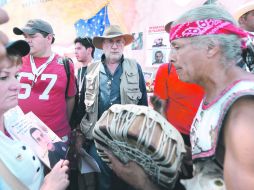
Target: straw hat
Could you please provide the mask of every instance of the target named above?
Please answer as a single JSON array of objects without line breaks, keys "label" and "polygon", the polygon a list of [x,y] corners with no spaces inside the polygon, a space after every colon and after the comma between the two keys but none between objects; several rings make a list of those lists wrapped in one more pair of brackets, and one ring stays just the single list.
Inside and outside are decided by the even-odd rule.
[{"label": "straw hat", "polygon": [[96,48],[101,49],[102,49],[102,43],[104,39],[110,39],[121,36],[122,37],[124,38],[125,42],[125,46],[130,44],[131,42],[132,44],[133,39],[134,39],[132,35],[128,34],[125,34],[123,33],[118,25],[111,25],[107,28],[106,28],[103,34],[103,36],[95,36],[93,39],[93,43]]},{"label": "straw hat", "polygon": [[254,10],[254,3],[253,1],[245,4],[244,4],[237,9],[233,15],[236,20],[238,21],[241,16],[250,11]]}]

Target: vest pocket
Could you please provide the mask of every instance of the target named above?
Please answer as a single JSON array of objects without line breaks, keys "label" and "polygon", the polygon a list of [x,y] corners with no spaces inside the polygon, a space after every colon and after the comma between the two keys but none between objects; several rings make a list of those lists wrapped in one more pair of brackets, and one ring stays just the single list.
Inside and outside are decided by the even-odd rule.
[{"label": "vest pocket", "polygon": [[92,112],[94,111],[95,103],[96,96],[95,93],[89,93],[87,90],[85,93],[85,99],[86,111],[88,112]]},{"label": "vest pocket", "polygon": [[97,77],[92,77],[86,76],[86,90],[93,90],[94,91],[95,90],[96,78]]},{"label": "vest pocket", "polygon": [[129,103],[138,104],[138,101],[141,99],[142,95],[142,94],[139,89],[134,89],[126,88],[125,91],[127,96],[126,99],[127,97],[126,103]]},{"label": "vest pocket", "polygon": [[85,99],[86,111],[89,112],[93,112],[95,107],[95,102],[97,93],[96,92],[95,86],[96,82],[96,78],[93,78],[87,77],[86,86]]},{"label": "vest pocket", "polygon": [[132,84],[138,84],[139,82],[139,76],[138,72],[129,72],[131,73],[126,72],[126,75],[127,83]]},{"label": "vest pocket", "polygon": [[93,138],[92,133],[95,123],[94,123],[92,118],[89,117],[89,114],[86,114],[82,119],[80,125],[81,130],[84,134],[86,139],[92,140]]}]

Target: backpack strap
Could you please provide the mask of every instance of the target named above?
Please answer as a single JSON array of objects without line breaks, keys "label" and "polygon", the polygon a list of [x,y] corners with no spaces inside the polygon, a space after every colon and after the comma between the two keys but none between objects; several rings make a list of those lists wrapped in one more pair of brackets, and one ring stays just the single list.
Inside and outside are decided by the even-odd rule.
[{"label": "backpack strap", "polygon": [[67,84],[65,93],[65,97],[69,96],[68,95],[68,92],[70,80],[70,65],[69,61],[71,61],[71,59],[66,57],[64,58],[63,59],[63,63],[65,70],[67,78]]},{"label": "backpack strap", "polygon": [[13,188],[11,189],[24,190],[28,190],[28,189],[16,176],[11,173],[11,172],[3,162],[0,158],[0,175],[7,184],[11,187]]}]

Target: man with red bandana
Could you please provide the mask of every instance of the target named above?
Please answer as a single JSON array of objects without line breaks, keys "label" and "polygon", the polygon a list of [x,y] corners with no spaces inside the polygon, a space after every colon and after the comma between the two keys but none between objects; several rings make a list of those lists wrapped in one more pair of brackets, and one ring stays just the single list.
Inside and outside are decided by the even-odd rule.
[{"label": "man with red bandana", "polygon": [[[184,140],[187,149],[190,150],[190,140],[189,136],[191,124],[194,117],[197,111],[204,94],[202,88],[194,84],[187,83],[183,82],[178,78],[176,70],[172,63],[168,63],[160,66],[158,70],[155,78],[154,95],[158,97],[162,104],[163,113],[167,119],[181,134]],[[185,158],[186,161],[183,170],[184,171],[180,177],[181,178],[190,178],[192,175],[192,164],[187,161],[191,158]],[[169,25],[173,23],[171,22],[165,26],[165,30],[169,33],[170,29]],[[179,190],[183,188],[178,182],[175,189]]]},{"label": "man with red bandana", "polygon": [[[245,38],[248,34],[239,28],[234,18],[224,9],[216,5],[205,5],[193,9],[185,13],[172,24],[172,28],[170,34],[170,39],[172,47],[171,60],[175,67],[179,79],[185,82],[195,83],[203,87],[205,95],[200,105],[192,124],[190,133],[192,149],[192,157],[194,165],[193,179],[183,181],[186,190],[253,190],[254,188],[254,149],[253,127],[254,107],[254,75],[246,72],[237,66],[237,62],[241,56],[242,38]],[[125,165],[118,161],[110,152],[108,155],[112,164],[113,170],[122,178],[137,189],[152,190],[161,189],[149,180],[148,175],[144,173],[143,169],[133,162],[131,162]]]}]

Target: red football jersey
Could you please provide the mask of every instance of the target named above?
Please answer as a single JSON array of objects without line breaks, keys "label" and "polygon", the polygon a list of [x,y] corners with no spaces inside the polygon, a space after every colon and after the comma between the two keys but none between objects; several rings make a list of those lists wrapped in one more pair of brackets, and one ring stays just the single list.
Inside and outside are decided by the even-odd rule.
[{"label": "red football jersey", "polygon": [[[47,66],[43,72],[38,76],[37,80],[33,83],[34,79],[34,75],[32,71],[30,60],[30,56],[29,55],[23,58],[23,65],[20,71],[19,78],[20,76],[21,89],[18,96],[19,100],[19,105],[24,112],[25,113],[32,111],[38,117],[50,128],[60,137],[62,137],[69,134],[70,130],[67,113],[67,108],[65,95],[67,84],[67,77],[65,69],[63,64],[59,55],[55,55],[53,59]],[[73,64],[70,64],[70,80],[68,92],[68,96],[71,97],[75,96],[76,92],[75,79],[74,72],[74,68]],[[48,57],[41,58],[34,58],[36,69],[48,60]]]}]

